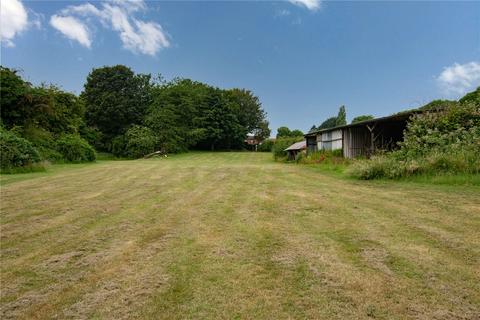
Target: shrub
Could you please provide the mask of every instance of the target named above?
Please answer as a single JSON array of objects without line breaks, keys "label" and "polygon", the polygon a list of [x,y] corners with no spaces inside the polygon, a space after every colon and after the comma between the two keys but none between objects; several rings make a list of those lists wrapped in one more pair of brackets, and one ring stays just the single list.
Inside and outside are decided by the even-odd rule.
[{"label": "shrub", "polygon": [[123,135],[119,135],[115,137],[114,137],[111,142],[111,152],[114,156],[119,157],[126,157],[126,145],[125,136]]},{"label": "shrub", "polygon": [[12,132],[1,129],[0,132],[0,160],[2,172],[7,172],[14,168],[24,167],[25,168],[33,168],[35,164],[40,163],[41,158],[38,152],[34,147],[31,142],[18,136]]},{"label": "shrub", "polygon": [[104,151],[108,149],[108,147],[104,142],[105,138],[101,131],[96,128],[92,127],[89,127],[85,125],[81,125],[79,129],[80,136],[84,139],[93,147],[98,151],[100,150]]},{"label": "shrub", "polygon": [[58,139],[57,144],[57,150],[62,156],[65,161],[76,162],[85,162],[94,161],[96,158],[95,150],[89,145],[87,141],[83,139],[79,136],[74,134],[68,134],[63,136]]},{"label": "shrub", "polygon": [[63,158],[62,154],[57,151],[57,147],[54,135],[50,132],[42,128],[33,126],[26,126],[22,131],[22,136],[31,142],[38,151],[42,159],[47,160],[53,162],[61,161]]},{"label": "shrub", "polygon": [[273,139],[267,139],[262,142],[262,143],[258,145],[257,150],[257,151],[262,152],[272,152],[273,145],[275,144],[275,140]]},{"label": "shrub", "polygon": [[157,139],[155,135],[151,129],[137,125],[134,125],[126,132],[125,137],[125,153],[127,157],[134,158],[139,158],[144,156],[155,151],[155,147],[157,146]]},{"label": "shrub", "polygon": [[297,137],[288,137],[276,139],[276,140],[273,146],[272,150],[275,160],[278,160],[283,159],[287,157],[287,152],[285,151],[284,150],[294,143],[302,141],[304,138],[301,136]]}]

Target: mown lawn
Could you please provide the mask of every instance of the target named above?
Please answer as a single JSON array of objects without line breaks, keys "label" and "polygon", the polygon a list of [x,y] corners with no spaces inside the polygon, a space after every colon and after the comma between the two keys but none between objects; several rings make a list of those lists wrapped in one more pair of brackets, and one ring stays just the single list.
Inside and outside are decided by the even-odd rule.
[{"label": "mown lawn", "polygon": [[1,318],[44,319],[48,318],[143,319],[261,319],[368,319],[480,319],[480,188],[409,183],[353,181],[307,167],[272,162],[270,154],[240,153],[192,153],[164,159],[128,161],[108,161],[89,165],[63,166],[49,172],[18,176],[2,176],[1,205]]}]

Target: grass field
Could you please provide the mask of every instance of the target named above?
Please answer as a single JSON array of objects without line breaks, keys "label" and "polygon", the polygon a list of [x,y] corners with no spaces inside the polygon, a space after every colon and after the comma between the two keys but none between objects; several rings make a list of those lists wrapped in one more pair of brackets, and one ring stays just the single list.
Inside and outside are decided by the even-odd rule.
[{"label": "grass field", "polygon": [[370,182],[349,180],[308,167],[272,162],[270,154],[240,153],[191,153],[164,159],[101,162],[94,164],[53,167],[48,173],[2,176],[1,205],[1,318],[44,319],[48,318],[141,319],[233,319],[369,319],[480,319],[480,188],[416,183]]}]

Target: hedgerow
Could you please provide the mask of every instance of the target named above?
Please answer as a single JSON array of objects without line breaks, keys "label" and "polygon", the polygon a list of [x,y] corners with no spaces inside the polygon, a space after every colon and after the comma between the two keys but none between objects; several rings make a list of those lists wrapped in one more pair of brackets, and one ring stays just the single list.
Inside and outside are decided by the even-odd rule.
[{"label": "hedgerow", "polygon": [[41,158],[38,152],[34,147],[31,142],[18,136],[12,132],[0,128],[0,156],[1,172],[9,172],[17,168],[23,168],[27,171],[32,171],[37,164],[41,162]]}]

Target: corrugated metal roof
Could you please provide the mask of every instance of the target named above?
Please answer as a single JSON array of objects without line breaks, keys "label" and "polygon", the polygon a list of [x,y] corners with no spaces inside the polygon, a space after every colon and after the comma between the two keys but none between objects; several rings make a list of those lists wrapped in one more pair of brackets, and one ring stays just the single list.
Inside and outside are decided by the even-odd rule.
[{"label": "corrugated metal roof", "polygon": [[349,124],[335,127],[317,130],[305,134],[305,137],[310,136],[314,136],[322,132],[326,132],[335,130],[340,129],[352,127],[382,122],[396,120],[405,120],[409,119],[412,115],[424,112],[421,110],[412,110],[410,111],[406,111],[402,112],[389,116],[372,119],[359,122],[353,124]]},{"label": "corrugated metal roof", "polygon": [[283,151],[295,150],[299,150],[307,148],[306,147],[306,141],[302,141],[293,144]]}]

